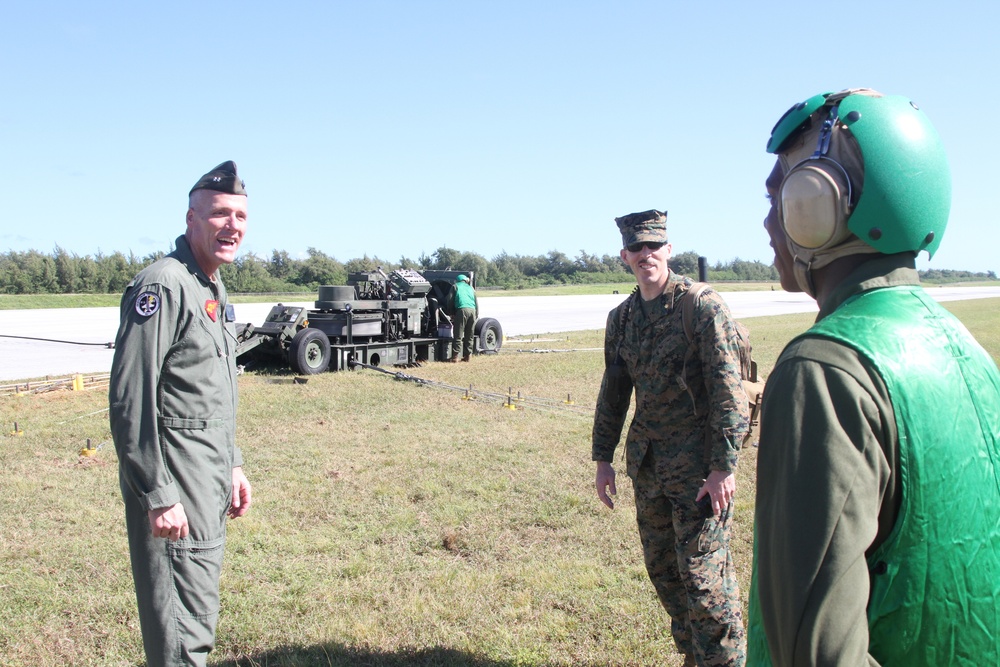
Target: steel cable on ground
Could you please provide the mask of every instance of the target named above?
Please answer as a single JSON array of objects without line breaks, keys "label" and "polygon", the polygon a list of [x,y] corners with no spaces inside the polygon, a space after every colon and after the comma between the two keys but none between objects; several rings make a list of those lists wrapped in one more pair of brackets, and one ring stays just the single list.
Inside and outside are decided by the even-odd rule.
[{"label": "steel cable on ground", "polygon": [[91,416],[104,413],[109,411],[109,406],[99,410],[84,414],[76,416],[61,422],[57,422],[57,425],[64,425],[64,424]]},{"label": "steel cable on ground", "polygon": [[549,349],[535,348],[527,349],[517,348],[511,349],[505,348],[503,352],[533,353],[537,354],[571,352],[594,351],[603,351],[605,348],[579,348],[557,349]]},{"label": "steel cable on ground", "polygon": [[515,407],[523,407],[527,405],[539,409],[573,414],[589,417],[593,416],[593,407],[580,406],[570,402],[559,402],[554,399],[526,396],[520,394],[515,398],[510,390],[506,393],[476,389],[470,385],[469,387],[451,385],[443,382],[418,377],[399,371],[394,371],[380,367],[355,361],[350,361],[352,366],[376,371],[402,381],[410,381],[419,384],[463,393],[470,398],[494,399],[500,401],[504,405],[511,405]]},{"label": "steel cable on ground", "polygon": [[506,394],[498,392],[479,391],[479,394],[487,397],[499,399],[515,404],[529,404],[535,407],[555,409],[573,412],[585,413],[590,417],[593,413],[593,407],[579,406],[572,402],[568,396],[566,400],[562,400],[528,395],[522,395],[520,390],[515,397],[513,393],[513,388],[510,388]]},{"label": "steel cable on ground", "polygon": [[0,333],[0,338],[8,338],[57,343],[91,346],[99,346],[114,349],[114,342],[99,343],[71,341],[34,337],[2,334],[1,334]]}]

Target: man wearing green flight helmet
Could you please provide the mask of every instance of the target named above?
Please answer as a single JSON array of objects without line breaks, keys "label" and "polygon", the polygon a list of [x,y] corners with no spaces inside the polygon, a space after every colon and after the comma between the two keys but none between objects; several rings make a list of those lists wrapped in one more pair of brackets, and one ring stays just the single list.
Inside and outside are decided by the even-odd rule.
[{"label": "man wearing green flight helmet", "polygon": [[821,310],[814,326],[786,346],[769,377],[761,421],[755,524],[755,555],[748,630],[748,665],[904,665],[908,667],[1000,664],[1000,396],[1000,371],[967,330],[920,287],[914,259],[922,249],[932,256],[943,238],[950,207],[950,175],[940,139],[923,112],[908,99],[864,89],[818,95],[792,107],[775,126],[766,150],[779,158],[766,182],[771,208],[765,221],[783,288],[814,296]]}]

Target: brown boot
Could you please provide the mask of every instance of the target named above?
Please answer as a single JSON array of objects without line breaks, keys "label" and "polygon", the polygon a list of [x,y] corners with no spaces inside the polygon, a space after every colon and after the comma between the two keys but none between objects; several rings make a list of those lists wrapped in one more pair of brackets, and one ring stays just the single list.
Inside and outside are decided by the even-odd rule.
[{"label": "brown boot", "polygon": [[463,362],[469,362],[470,360],[470,355],[464,355],[462,359]]},{"label": "brown boot", "polygon": [[456,356],[448,359],[448,362],[451,363],[457,363],[459,362],[459,358]]},{"label": "brown boot", "polygon": [[685,656],[685,660],[682,667],[697,667],[697,663],[695,658],[693,655],[687,654]]}]

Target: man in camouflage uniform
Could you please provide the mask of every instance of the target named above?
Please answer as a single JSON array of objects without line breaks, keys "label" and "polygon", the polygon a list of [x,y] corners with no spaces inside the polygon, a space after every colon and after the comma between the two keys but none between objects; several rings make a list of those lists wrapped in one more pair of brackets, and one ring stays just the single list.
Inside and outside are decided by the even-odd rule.
[{"label": "man in camouflage uniform", "polygon": [[684,331],[681,304],[693,282],[668,270],[671,246],[667,241],[665,213],[652,210],[616,218],[623,240],[622,258],[637,278],[638,290],[608,315],[605,345],[606,368],[595,412],[592,457],[597,463],[596,488],[600,500],[611,509],[616,491],[613,458],[635,388],[636,408],[626,441],[627,472],[634,484],[637,521],[648,574],[663,605],[672,618],[672,635],[688,666],[742,666],[745,662],[745,640],[739,591],[729,547],[737,455],[749,426],[747,398],[741,383],[737,334],[727,306],[715,290],[704,290],[694,309],[694,336],[690,345]]},{"label": "man in camouflage uniform", "polygon": [[237,394],[235,359],[236,340],[232,312],[217,269],[234,259],[247,227],[246,193],[233,162],[225,162],[203,176],[190,191],[186,233],[176,239],[176,250],[139,273],[126,289],[121,302],[121,322],[116,341],[110,384],[110,425],[119,461],[120,482],[143,642],[148,665],[204,665],[214,643],[219,607],[219,586],[227,519],[244,515],[251,504],[251,487],[242,471],[242,457],[234,442]]}]

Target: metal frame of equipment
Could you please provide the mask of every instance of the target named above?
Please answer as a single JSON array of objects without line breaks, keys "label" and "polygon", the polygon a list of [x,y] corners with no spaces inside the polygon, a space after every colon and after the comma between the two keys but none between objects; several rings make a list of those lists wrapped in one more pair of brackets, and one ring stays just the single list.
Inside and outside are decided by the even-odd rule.
[{"label": "metal frame of equipment", "polygon": [[[453,339],[450,316],[454,313],[448,301],[457,276],[464,274],[474,281],[474,272],[442,270],[419,272],[409,269],[399,269],[387,274],[379,268],[375,271],[350,273],[347,286],[320,286],[314,309],[276,304],[261,325],[237,324],[237,360],[242,366],[261,358],[284,359],[297,373],[309,375],[327,371],[349,370],[357,363],[373,366],[412,366],[431,361],[447,359]],[[480,318],[475,325],[475,354],[489,354],[499,352],[503,338],[500,323],[492,318]]]}]

